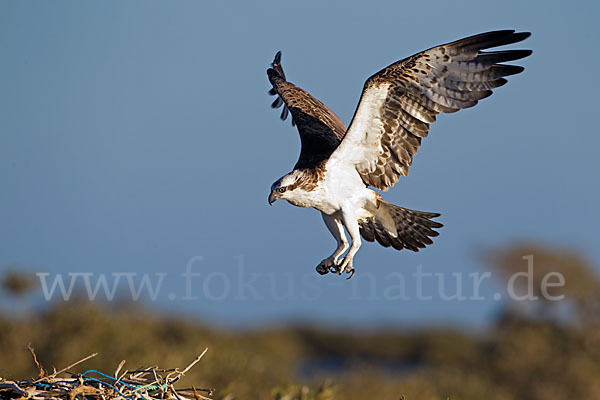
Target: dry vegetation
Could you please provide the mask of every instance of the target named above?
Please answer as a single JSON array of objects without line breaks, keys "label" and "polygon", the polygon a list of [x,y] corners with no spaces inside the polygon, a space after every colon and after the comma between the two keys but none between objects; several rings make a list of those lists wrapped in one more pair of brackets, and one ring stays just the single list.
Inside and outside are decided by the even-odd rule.
[{"label": "dry vegetation", "polygon": [[[8,399],[54,400],[79,400],[85,399],[114,400],[157,400],[161,399],[174,400],[211,400],[198,392],[204,392],[210,397],[214,392],[214,388],[175,388],[175,384],[207,353],[207,348],[185,368],[162,369],[156,366],[138,368],[133,370],[123,370],[126,360],[121,361],[112,375],[108,375],[100,371],[90,370],[80,373],[72,373],[73,368],[98,355],[94,353],[77,361],[62,369],[54,370],[50,375],[39,362],[34,349],[28,344],[28,348],[39,373],[37,379],[23,379],[16,381],[5,379],[0,379],[0,397]],[[67,374],[71,377],[61,377],[61,374]]]},{"label": "dry vegetation", "polygon": [[521,255],[534,253],[555,271],[561,271],[568,278],[564,290],[569,296],[567,314],[555,304],[546,304],[534,310],[508,307],[486,334],[472,335],[458,331],[435,329],[417,332],[386,331],[366,333],[354,333],[305,327],[292,327],[249,332],[222,331],[198,322],[171,316],[159,316],[127,304],[108,306],[87,302],[58,303],[50,309],[25,316],[0,315],[0,377],[14,380],[38,378],[40,372],[27,349],[28,342],[34,345],[39,362],[50,372],[55,365],[59,369],[94,351],[100,354],[68,370],[77,373],[93,369],[112,375],[123,358],[130,369],[158,364],[166,368],[184,367],[207,347],[209,351],[179,382],[181,388],[215,388],[214,399],[399,399],[402,394],[409,400],[481,399],[496,400],[600,399],[600,323],[597,312],[600,285],[590,265],[576,255],[532,246],[519,246],[498,252],[486,258],[495,269],[507,272],[522,264]]}]

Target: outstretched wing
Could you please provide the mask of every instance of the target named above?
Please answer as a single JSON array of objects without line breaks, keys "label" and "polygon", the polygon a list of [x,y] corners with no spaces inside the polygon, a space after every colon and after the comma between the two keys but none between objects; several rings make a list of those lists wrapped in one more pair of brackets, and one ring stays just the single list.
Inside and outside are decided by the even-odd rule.
[{"label": "outstretched wing", "polygon": [[366,184],[385,190],[394,185],[401,175],[408,176],[408,170],[423,138],[428,135],[429,124],[435,121],[438,113],[450,113],[476,105],[478,101],[491,95],[493,89],[503,85],[507,82],[504,77],[522,72],[525,68],[517,66],[497,64],[520,59],[532,54],[530,50],[513,50],[486,52],[480,50],[519,42],[530,36],[530,32],[516,33],[511,29],[480,34],[429,49],[397,62],[375,74],[366,81],[359,104],[343,141],[331,157],[331,161],[354,165]]},{"label": "outstretched wing", "polygon": [[294,169],[313,168],[328,158],[341,142],[346,130],[345,126],[335,114],[321,102],[302,89],[287,81],[280,63],[281,57],[281,52],[277,52],[271,68],[266,71],[273,88],[268,93],[278,96],[272,104],[273,109],[284,106],[281,116],[282,121],[286,119],[289,111],[292,115],[292,124],[297,126],[301,140],[301,153]]}]

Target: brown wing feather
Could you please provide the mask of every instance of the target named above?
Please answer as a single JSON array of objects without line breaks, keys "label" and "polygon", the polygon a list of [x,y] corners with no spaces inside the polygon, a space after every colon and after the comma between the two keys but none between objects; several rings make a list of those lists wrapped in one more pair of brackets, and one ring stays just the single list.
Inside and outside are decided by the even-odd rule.
[{"label": "brown wing feather", "polygon": [[[514,50],[486,52],[480,50],[519,42],[528,37],[530,33],[515,33],[512,29],[481,34],[432,48],[395,63],[377,73],[367,80],[361,99],[370,102],[361,109],[360,103],[354,118],[365,118],[375,121],[368,124],[356,124],[362,127],[353,131],[354,120],[339,151],[339,159],[350,158],[352,152],[357,153],[355,146],[367,143],[372,147],[361,152],[363,159],[353,161],[364,182],[379,189],[385,190],[397,182],[401,175],[408,175],[408,170],[423,138],[428,135],[429,124],[434,122],[438,113],[450,113],[476,105],[478,101],[493,94],[491,89],[504,85],[507,81],[504,77],[522,72],[524,67],[498,64],[497,63],[521,59],[531,54],[531,50]],[[386,91],[379,96],[376,91]]]},{"label": "brown wing feather", "polygon": [[284,106],[280,119],[285,120],[289,111],[292,115],[292,124],[297,126],[301,140],[301,152],[294,169],[314,168],[329,157],[338,146],[344,136],[346,128],[337,115],[318,100],[302,89],[287,81],[280,62],[282,52],[278,52],[272,65],[266,72],[273,87],[268,93],[278,96],[271,106],[275,108]]}]

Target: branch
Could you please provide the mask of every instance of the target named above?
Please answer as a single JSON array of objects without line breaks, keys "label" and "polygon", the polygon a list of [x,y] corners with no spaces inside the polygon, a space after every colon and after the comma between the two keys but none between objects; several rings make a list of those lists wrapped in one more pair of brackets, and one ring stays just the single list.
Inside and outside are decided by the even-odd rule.
[{"label": "branch", "polygon": [[[94,353],[90,355],[58,371],[57,371],[50,375],[44,378],[51,378],[55,377],[59,374],[66,371],[71,368],[92,358],[99,354],[98,353]],[[36,383],[42,380],[42,378],[40,378],[33,382]]]},{"label": "branch", "polygon": [[207,348],[205,348],[203,352],[198,356],[182,371],[177,373],[177,374],[174,378],[170,379],[167,383],[172,385],[173,383],[177,381],[191,369],[196,363],[200,361],[201,358],[205,355],[208,350],[208,346]]}]

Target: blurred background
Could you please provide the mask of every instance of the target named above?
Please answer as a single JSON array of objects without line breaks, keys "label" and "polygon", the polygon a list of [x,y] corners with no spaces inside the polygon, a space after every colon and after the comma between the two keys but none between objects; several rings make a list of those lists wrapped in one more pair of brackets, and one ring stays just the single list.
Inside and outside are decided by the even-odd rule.
[{"label": "blurred background", "polygon": [[[598,85],[591,72],[600,59],[592,44],[599,34],[596,3],[530,2],[250,2],[58,1],[46,2],[0,2],[0,336],[0,377],[15,379],[38,374],[26,346],[30,342],[47,369],[62,367],[93,352],[101,353],[87,365],[112,372],[123,358],[130,365],[184,366],[206,346],[210,352],[186,379],[218,389],[215,398],[333,398],[484,399],[600,398],[598,312],[600,250],[596,244],[600,197],[596,151],[600,143],[594,118]],[[365,243],[354,262],[358,272],[351,282],[336,276],[319,276],[313,268],[336,247],[317,211],[266,202],[271,183],[292,169],[299,152],[298,133],[271,108],[265,71],[278,49],[288,78],[325,103],[348,125],[366,78],[386,65],[426,48],[496,28],[533,32],[531,39],[510,48],[532,48],[533,56],[518,62],[527,69],[474,108],[437,118],[410,171],[385,197],[387,201],[410,208],[442,213],[443,228],[434,245],[418,253],[400,252]],[[547,292],[542,287],[549,282],[557,284]]]}]

